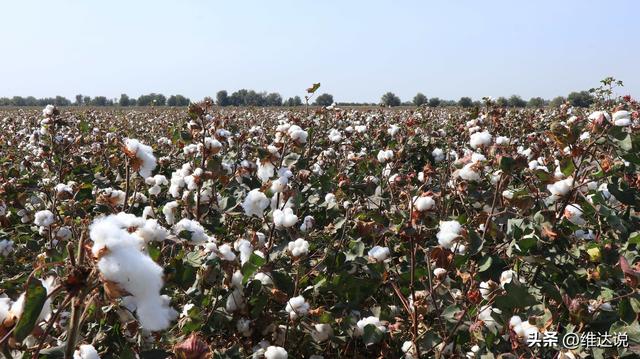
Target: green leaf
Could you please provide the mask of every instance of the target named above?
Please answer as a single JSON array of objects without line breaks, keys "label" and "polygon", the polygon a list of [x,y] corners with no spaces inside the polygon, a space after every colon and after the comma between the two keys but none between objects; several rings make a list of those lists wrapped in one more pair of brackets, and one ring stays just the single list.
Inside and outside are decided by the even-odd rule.
[{"label": "green leaf", "polygon": [[22,342],[32,331],[47,299],[47,291],[42,284],[40,280],[34,278],[30,278],[28,283],[26,292],[23,312],[15,328],[14,333],[15,338],[18,342]]},{"label": "green leaf", "polygon": [[535,305],[537,303],[534,296],[530,294],[525,286],[519,285],[512,283],[506,283],[504,287],[506,290],[506,295],[500,296],[496,298],[495,302],[495,306],[504,311],[509,311],[516,308],[521,308],[523,309],[529,306]]},{"label": "green leaf", "polygon": [[266,260],[254,253],[252,253],[249,259],[242,267],[241,272],[243,275],[243,284],[246,284],[251,276],[263,265],[266,263]]},{"label": "green leaf", "polygon": [[380,330],[376,326],[372,324],[369,324],[364,327],[364,331],[363,338],[364,342],[367,346],[375,344],[381,341],[384,335],[384,333]]},{"label": "green leaf", "polygon": [[563,158],[560,162],[560,168],[563,175],[567,176],[571,176],[575,170],[575,166],[571,157],[565,157],[567,158]]},{"label": "green leaf", "polygon": [[491,267],[492,261],[492,257],[488,256],[490,257],[486,257],[483,262],[478,268],[479,273],[480,272],[483,272],[487,270]]}]

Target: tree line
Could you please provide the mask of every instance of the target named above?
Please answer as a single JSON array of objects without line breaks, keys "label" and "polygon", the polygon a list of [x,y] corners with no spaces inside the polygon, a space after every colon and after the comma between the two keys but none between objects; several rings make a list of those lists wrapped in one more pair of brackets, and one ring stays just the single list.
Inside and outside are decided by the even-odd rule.
[{"label": "tree line", "polygon": [[[162,94],[151,93],[137,98],[123,94],[118,98],[108,98],[104,96],[97,96],[93,97],[77,94],[74,102],[62,96],[47,98],[24,97],[18,96],[0,98],[0,106],[44,106],[51,104],[58,106],[120,106],[124,107],[133,106],[188,106],[191,100],[182,95],[172,95],[167,98]],[[271,106],[277,107],[282,106],[292,107],[305,105],[308,99],[303,100],[298,96],[290,97],[285,100],[279,93],[275,92],[270,93],[244,89],[240,89],[230,94],[225,90],[217,91],[215,103],[220,106],[256,106],[260,107]],[[468,97],[461,97],[458,101],[441,99],[437,97],[426,98],[427,96],[421,93],[416,94],[411,101],[402,101],[398,96],[391,92],[387,92],[381,98],[379,103],[338,102],[337,105],[344,106],[371,106],[380,105],[393,107],[402,105],[411,106],[445,107],[456,106],[467,108],[482,105],[482,102]],[[547,100],[540,97],[533,97],[528,100],[523,99],[517,95],[513,95],[508,98],[500,97],[494,100],[495,104],[503,107],[522,108],[526,107],[537,108],[548,106],[557,107],[566,102],[577,107],[589,107],[595,99],[589,91],[571,92],[567,97],[559,96],[551,100]],[[310,105],[321,106],[329,106],[335,103],[332,94],[324,93],[314,98]]]}]

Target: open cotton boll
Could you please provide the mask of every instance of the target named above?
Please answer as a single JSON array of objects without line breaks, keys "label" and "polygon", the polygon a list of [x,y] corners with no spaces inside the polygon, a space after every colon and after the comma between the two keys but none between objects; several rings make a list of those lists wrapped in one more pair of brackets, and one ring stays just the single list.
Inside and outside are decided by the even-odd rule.
[{"label": "open cotton boll", "polygon": [[385,247],[377,246],[375,246],[367,252],[370,259],[377,261],[375,262],[382,262],[386,260],[389,256],[390,252],[389,248]]},{"label": "open cotton boll", "polygon": [[290,319],[297,319],[298,317],[307,315],[310,307],[303,296],[298,296],[290,299],[287,303],[285,309],[289,314]]},{"label": "open cotton boll", "polygon": [[330,324],[315,324],[310,334],[311,334],[312,338],[318,343],[325,341],[330,338],[333,334],[333,330]]},{"label": "open cotton boll", "polygon": [[92,345],[88,344],[82,344],[84,345],[80,345],[79,349],[75,351],[73,355],[73,359],[100,359],[100,356],[99,356],[97,351],[96,350]]},{"label": "open cotton boll", "polygon": [[605,111],[593,111],[588,117],[589,120],[594,121],[592,120],[597,120],[602,117],[608,121],[611,121],[611,117],[609,113]]},{"label": "open cotton boll", "polygon": [[273,177],[275,169],[274,165],[270,162],[268,161],[262,161],[259,159],[255,162],[257,162],[257,175],[258,177],[263,183],[268,181],[271,177]]},{"label": "open cotton boll", "polygon": [[14,251],[14,242],[10,240],[0,240],[0,254],[4,257],[6,257]]},{"label": "open cotton boll", "polygon": [[196,244],[203,243],[207,241],[209,237],[200,223],[194,220],[184,218],[174,225],[173,230],[176,235],[178,235],[184,231],[188,231],[190,233],[189,242]]},{"label": "open cotton boll", "polygon": [[557,181],[553,184],[547,185],[547,188],[552,195],[550,199],[554,201],[558,199],[556,198],[562,197],[568,194],[571,189],[573,185],[573,180],[572,176],[562,180]]},{"label": "open cotton boll", "polygon": [[149,146],[142,144],[137,139],[125,139],[126,154],[133,159],[130,166],[144,178],[151,176],[151,172],[155,169],[157,163],[156,159],[153,155],[153,149]]},{"label": "open cotton boll", "polygon": [[295,257],[299,257],[299,256],[307,254],[309,250],[309,243],[305,240],[303,238],[299,238],[294,241],[289,242],[287,248],[290,253]]},{"label": "open cotton boll", "polygon": [[518,337],[527,341],[533,338],[534,335],[539,332],[538,328],[532,324],[527,321],[523,321],[518,315],[511,317],[509,322],[509,326]]},{"label": "open cotton boll", "polygon": [[276,209],[273,213],[273,220],[275,225],[279,228],[283,227],[287,228],[295,225],[298,219],[298,217],[294,214],[292,208],[285,208],[284,210]]},{"label": "open cotton boll", "polygon": [[511,270],[506,270],[501,273],[500,279],[500,283],[503,288],[505,284],[510,283],[511,283],[513,279],[516,274],[515,271]]},{"label": "open cotton boll", "polygon": [[355,328],[354,333],[357,336],[362,336],[364,333],[364,328],[369,324],[373,325],[379,330],[384,333],[385,331],[386,333],[386,328],[379,318],[374,316],[369,316],[358,321]]},{"label": "open cotton boll", "polygon": [[587,223],[585,219],[582,218],[583,212],[581,207],[577,204],[568,204],[564,211],[564,217],[572,223],[579,226],[585,225]]},{"label": "open cotton boll", "polygon": [[273,281],[270,273],[259,272],[254,275],[254,279],[259,281],[261,282],[263,286],[268,285],[273,285]]},{"label": "open cotton boll", "polygon": [[274,193],[279,193],[284,191],[287,185],[288,181],[289,180],[285,177],[279,177],[279,178],[273,181],[271,187],[271,191]]},{"label": "open cotton boll", "polygon": [[48,104],[43,110],[42,112],[44,117],[49,117],[53,115],[55,111],[55,106],[51,104]]},{"label": "open cotton boll", "polygon": [[614,113],[613,116],[614,125],[619,126],[629,126],[631,123],[631,114],[629,111],[621,110]]},{"label": "open cotton boll", "polygon": [[399,132],[400,128],[398,125],[394,124],[393,124],[387,129],[387,133],[392,136],[394,136]]},{"label": "open cotton boll", "polygon": [[264,353],[264,358],[267,359],[287,359],[288,355],[287,351],[283,348],[278,346],[269,346]]},{"label": "open cotton boll", "polygon": [[484,322],[484,324],[488,329],[493,330],[498,330],[499,326],[500,326],[492,316],[493,313],[499,314],[503,313],[500,310],[487,305],[481,307],[478,313],[478,319]]},{"label": "open cotton boll", "polygon": [[143,328],[152,331],[162,330],[168,327],[177,316],[177,312],[169,307],[168,299],[159,294],[163,286],[163,269],[141,250],[143,242],[142,238],[128,232],[128,223],[137,221],[136,217],[125,214],[120,216],[112,215],[94,220],[90,227],[90,237],[93,241],[92,253],[99,258],[97,266],[104,280],[115,283],[123,290],[131,295],[130,301],[136,307],[136,314]]},{"label": "open cotton boll", "polygon": [[293,140],[301,144],[306,143],[308,137],[308,133],[298,126],[296,125],[292,125],[287,131],[287,133],[290,137]]},{"label": "open cotton boll", "polygon": [[163,207],[162,211],[165,217],[167,224],[172,225],[175,223],[175,211],[178,206],[178,202],[176,201],[170,201],[172,202],[167,202]]},{"label": "open cotton boll", "polygon": [[300,231],[303,232],[307,232],[313,229],[314,223],[315,225],[315,220],[313,216],[309,216],[308,214],[303,220],[303,222],[300,227]]},{"label": "open cotton boll", "polygon": [[481,147],[490,145],[492,141],[492,136],[486,129],[485,131],[473,133],[470,137],[470,146],[474,149]]},{"label": "open cotton boll", "polygon": [[54,221],[54,214],[49,210],[43,210],[35,213],[34,220],[34,224],[35,224],[42,227],[47,227],[51,225]]},{"label": "open cotton boll", "polygon": [[440,221],[439,231],[436,235],[438,241],[441,246],[447,249],[451,249],[455,243],[453,242],[460,236],[462,231],[462,227],[460,223],[454,220],[450,221]]},{"label": "open cotton boll", "polygon": [[336,198],[335,194],[331,193],[327,193],[325,196],[325,203],[327,206],[328,207],[332,207],[336,205]]},{"label": "open cotton boll", "polygon": [[467,163],[463,168],[458,171],[458,176],[464,180],[474,182],[479,182],[481,177],[479,173],[475,171],[475,163]]},{"label": "open cotton boll", "polygon": [[342,134],[336,129],[331,129],[328,136],[329,140],[333,142],[340,142],[342,139]]},{"label": "open cotton boll", "polygon": [[380,150],[377,155],[377,159],[380,163],[384,163],[392,159],[394,155],[393,151],[391,150]]},{"label": "open cotton boll", "polygon": [[510,140],[509,139],[508,137],[504,136],[498,136],[495,141],[497,145],[508,145]]},{"label": "open cotton boll", "polygon": [[242,289],[235,288],[230,294],[227,298],[225,306],[226,311],[231,313],[241,309],[245,308],[246,304]]},{"label": "open cotton boll", "polygon": [[255,216],[261,218],[263,217],[264,210],[269,206],[270,202],[266,195],[258,189],[252,189],[247,195],[242,205],[246,215],[250,217]]},{"label": "open cotton boll", "polygon": [[240,257],[241,265],[243,265],[248,261],[251,256],[253,252],[253,247],[249,241],[245,239],[240,239],[234,243],[234,249],[240,253]]},{"label": "open cotton boll", "polygon": [[435,148],[432,152],[432,156],[433,156],[435,162],[440,162],[444,160],[445,159],[445,155],[443,150],[439,148]]},{"label": "open cotton boll", "polygon": [[235,261],[236,257],[235,253],[232,250],[231,246],[228,244],[224,244],[219,247],[218,248],[218,252],[223,260],[228,261]]},{"label": "open cotton boll", "polygon": [[420,212],[427,211],[434,208],[435,204],[435,202],[431,196],[421,196],[419,197],[414,197],[413,199],[414,203],[414,207]]}]

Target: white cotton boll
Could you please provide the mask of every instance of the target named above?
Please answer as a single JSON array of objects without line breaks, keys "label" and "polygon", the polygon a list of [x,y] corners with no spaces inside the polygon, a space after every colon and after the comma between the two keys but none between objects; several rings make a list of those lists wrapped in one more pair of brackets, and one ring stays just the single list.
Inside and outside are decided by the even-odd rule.
[{"label": "white cotton boll", "polygon": [[508,145],[510,140],[509,139],[508,137],[502,136],[498,136],[495,141],[497,145]]},{"label": "white cotton boll", "polygon": [[226,311],[230,313],[234,312],[240,309],[243,309],[246,305],[244,297],[242,290],[235,288],[227,298],[225,306]]},{"label": "white cotton boll", "polygon": [[60,227],[56,232],[55,236],[57,239],[65,241],[71,238],[72,234],[72,232],[70,228],[66,226],[62,226],[64,227]]},{"label": "white cotton boll", "polygon": [[92,345],[88,344],[82,344],[84,345],[80,345],[79,349],[75,351],[73,355],[73,359],[100,359],[100,356],[99,356],[97,351],[96,350]]},{"label": "white cotton boll", "polygon": [[253,247],[249,241],[245,239],[240,239],[234,243],[234,249],[240,253],[240,259],[241,265],[243,265],[248,261],[251,256],[253,252]]},{"label": "white cotton boll", "polygon": [[263,286],[273,285],[273,281],[269,273],[267,273],[259,272],[254,275],[254,279],[259,281],[261,282]]},{"label": "white cotton boll", "polygon": [[255,216],[260,218],[263,217],[264,210],[268,207],[270,202],[267,196],[258,189],[252,189],[247,195],[242,205],[246,215],[250,217]]},{"label": "white cotton boll", "polygon": [[394,155],[393,151],[391,150],[380,150],[377,155],[377,159],[380,163],[384,163],[392,159]]},{"label": "white cotton boll", "polygon": [[37,226],[47,227],[51,225],[54,221],[54,214],[49,210],[43,210],[35,213],[34,220],[34,224],[39,225]]},{"label": "white cotton boll", "polygon": [[440,162],[444,160],[445,159],[445,155],[443,150],[439,148],[435,148],[432,152],[432,156],[433,156],[435,162]]},{"label": "white cotton boll", "polygon": [[292,208],[285,208],[284,210],[276,209],[273,213],[273,220],[275,225],[279,228],[283,227],[287,228],[295,225],[298,219],[298,217],[294,214]]},{"label": "white cotton boll", "polygon": [[176,201],[170,201],[172,202],[167,202],[163,207],[162,211],[165,217],[167,224],[172,225],[175,223],[175,213],[176,209],[178,206],[178,202]]},{"label": "white cotton boll", "polygon": [[300,128],[300,127],[296,125],[292,125],[287,131],[287,133],[290,137],[293,140],[299,143],[306,143],[308,137],[308,133]]},{"label": "white cotton boll", "polygon": [[512,328],[516,326],[521,324],[522,323],[522,319],[519,316],[515,315],[516,316],[512,316],[509,322],[509,326]]},{"label": "white cotton boll", "polygon": [[386,260],[389,256],[390,252],[389,248],[385,247],[377,246],[375,246],[367,252],[370,259],[377,261],[375,262],[382,262]]},{"label": "white cotton boll", "polygon": [[190,232],[189,242],[196,244],[203,243],[207,241],[209,237],[200,223],[194,220],[184,218],[174,225],[173,230],[176,236],[185,231]]},{"label": "white cotton boll", "polygon": [[104,279],[115,283],[122,289],[132,295],[132,301],[136,308],[136,313],[143,328],[152,331],[162,330],[168,327],[177,316],[177,312],[170,307],[168,298],[161,296],[160,291],[163,286],[163,269],[157,264],[145,253],[140,250],[142,239],[132,234],[127,231],[126,221],[135,219],[135,217],[111,215],[94,221],[90,227],[90,236],[94,243],[92,251],[95,256],[101,255],[97,264],[98,268]]},{"label": "white cotton boll", "polygon": [[154,212],[152,207],[150,206],[145,206],[143,210],[142,217],[143,219],[147,219],[149,217],[154,217]]},{"label": "white cotton boll", "polygon": [[414,197],[413,199],[415,208],[419,211],[421,212],[430,210],[434,208],[435,206],[435,202],[431,196],[421,196],[419,197]]},{"label": "white cotton boll", "polygon": [[138,228],[134,233],[144,240],[146,244],[147,243],[153,241],[159,242],[165,240],[169,234],[169,231],[165,228],[158,224],[157,220],[153,219],[149,219],[145,220],[143,225],[138,227]]},{"label": "white cotton boll", "polygon": [[287,186],[288,180],[288,179],[284,177],[281,177],[276,180],[273,181],[271,187],[271,191],[274,193],[279,193],[284,191]]},{"label": "white cotton boll", "polygon": [[309,216],[308,214],[303,220],[303,222],[300,227],[300,231],[303,232],[307,232],[312,230],[314,226],[315,222],[315,220],[313,216]]},{"label": "white cotton boll", "polygon": [[354,334],[357,336],[362,336],[364,333],[364,328],[368,325],[370,324],[376,326],[378,330],[382,332],[386,332],[386,328],[379,318],[374,316],[369,316],[369,317],[359,320],[356,324],[355,331],[354,329]]},{"label": "white cotton boll", "polygon": [[400,128],[400,127],[395,124],[393,124],[387,129],[387,133],[391,136],[394,136],[399,132]]},{"label": "white cotton boll", "polygon": [[141,143],[135,139],[130,139],[125,139],[125,144],[127,151],[133,154],[140,161],[139,166],[138,172],[144,179],[150,176],[152,171],[156,168],[157,163],[156,159],[153,155],[153,149],[149,146],[145,145]]},{"label": "white cotton boll", "polygon": [[[14,250],[14,242],[10,240],[0,240],[0,254],[4,257],[6,257],[11,254]],[[2,322],[0,319],[0,323]]]},{"label": "white cotton boll", "polygon": [[475,133],[470,136],[470,146],[474,149],[481,147],[490,145],[492,141],[492,137],[490,133],[489,132],[485,130],[485,131]]},{"label": "white cotton boll", "polygon": [[579,138],[581,142],[582,141],[586,141],[590,139],[591,138],[591,134],[590,133],[585,131],[585,132],[582,133]]},{"label": "white cotton boll", "polygon": [[480,181],[480,174],[474,170],[474,163],[470,163],[466,165],[463,168],[458,171],[458,176],[464,180],[469,181],[476,182]]},{"label": "white cotton boll", "polygon": [[585,225],[587,222],[583,217],[582,219],[583,212],[581,207],[577,204],[568,204],[564,211],[564,217],[572,223],[576,225],[581,226]]},{"label": "white cotton boll", "polygon": [[246,318],[241,318],[237,321],[236,326],[236,330],[244,336],[247,337],[251,336],[252,331],[251,326],[251,320],[250,320]]},{"label": "white cotton boll", "polygon": [[237,270],[232,274],[231,279],[231,285],[233,288],[242,289],[243,287],[243,275],[241,271]]},{"label": "white cotton boll", "polygon": [[355,131],[358,133],[365,133],[367,130],[367,126],[365,125],[359,125],[355,126]]},{"label": "white cotton boll", "polygon": [[327,206],[328,207],[332,207],[336,205],[336,198],[335,194],[331,193],[327,193],[325,196],[325,203]]},{"label": "white cotton boll", "polygon": [[568,194],[571,189],[573,185],[573,178],[571,177],[565,178],[567,179],[557,181],[553,184],[547,185],[547,188],[552,195],[553,200],[557,199],[558,197],[562,197]]},{"label": "white cotton boll", "polygon": [[588,117],[589,120],[596,120],[600,118],[601,116],[608,121],[611,121],[611,117],[608,112],[604,111],[593,111]]},{"label": "white cotton boll", "polygon": [[631,123],[631,114],[629,111],[621,110],[614,113],[613,116],[614,125],[619,126],[629,126]]},{"label": "white cotton boll", "polygon": [[514,198],[515,192],[507,189],[502,192],[502,196],[507,199],[510,200]]},{"label": "white cotton boll", "polygon": [[264,358],[267,359],[287,359],[288,355],[287,351],[283,348],[278,346],[269,346],[264,353]]},{"label": "white cotton boll", "polygon": [[287,248],[289,252],[294,256],[292,257],[298,257],[302,255],[306,255],[308,253],[309,249],[309,243],[305,240],[303,238],[299,238],[294,241],[289,242]]},{"label": "white cotton boll", "polygon": [[443,268],[438,267],[433,270],[433,273],[435,277],[441,279],[445,277],[447,273],[447,270]]},{"label": "white cotton boll", "polygon": [[311,332],[311,335],[314,340],[315,341],[319,343],[325,341],[330,338],[333,334],[333,330],[330,324],[315,324]]},{"label": "white cotton boll", "polygon": [[271,162],[265,161],[264,162],[259,159],[257,161],[257,175],[258,177],[263,183],[268,181],[274,174],[275,168],[273,164]]},{"label": "white cotton boll", "polygon": [[236,257],[235,253],[232,251],[231,246],[227,244],[222,244],[218,249],[218,251],[224,261],[235,261]]},{"label": "white cotton boll", "polygon": [[205,140],[205,148],[215,153],[217,153],[222,146],[222,144],[216,139],[210,137],[206,137]]},{"label": "white cotton boll", "polygon": [[340,142],[342,139],[342,134],[336,129],[331,129],[328,136],[329,140],[333,142]]},{"label": "white cotton boll", "polygon": [[303,296],[298,296],[290,299],[287,303],[285,309],[289,314],[290,319],[296,319],[299,317],[307,315],[310,307]]},{"label": "white cotton boll", "polygon": [[10,299],[5,297],[0,297],[0,323],[1,323],[6,319],[8,318],[10,314],[11,304],[12,304]]},{"label": "white cotton boll", "polygon": [[473,152],[471,156],[471,162],[474,163],[478,162],[482,162],[486,161],[486,156],[476,152]]},{"label": "white cotton boll", "polygon": [[43,116],[48,117],[52,116],[55,110],[55,106],[50,104],[49,105],[45,105],[47,106],[43,109]]},{"label": "white cotton boll", "polygon": [[483,321],[486,327],[492,330],[498,330],[499,325],[496,321],[492,316],[492,313],[500,314],[501,312],[498,308],[493,308],[488,305],[484,305],[486,306],[481,307],[478,313],[478,319]]},{"label": "white cotton boll", "polygon": [[510,283],[511,283],[513,279],[516,274],[515,271],[511,270],[506,270],[501,273],[500,279],[500,283],[503,288],[505,284]]},{"label": "white cotton boll", "polygon": [[439,231],[436,235],[438,241],[441,246],[447,249],[451,249],[454,245],[454,241],[459,237],[462,230],[462,227],[459,222],[454,220],[452,221],[441,221],[439,227]]}]

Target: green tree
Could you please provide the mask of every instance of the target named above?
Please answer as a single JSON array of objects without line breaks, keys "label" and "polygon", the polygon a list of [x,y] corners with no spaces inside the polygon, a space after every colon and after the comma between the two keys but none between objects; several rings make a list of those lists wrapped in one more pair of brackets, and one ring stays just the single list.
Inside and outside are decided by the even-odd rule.
[{"label": "green tree", "polygon": [[282,106],[283,102],[281,95],[278,93],[270,93],[265,97],[266,106]]},{"label": "green tree", "polygon": [[559,107],[566,102],[566,99],[564,97],[560,96],[556,97],[550,101],[549,106],[554,107]]},{"label": "green tree", "polygon": [[79,106],[83,104],[83,96],[81,94],[77,94],[75,97],[75,105]]},{"label": "green tree", "polygon": [[222,90],[217,92],[216,97],[216,104],[223,107],[225,106],[229,106],[231,103],[230,99],[226,90]]},{"label": "green tree", "polygon": [[527,102],[517,95],[512,95],[508,100],[508,106],[511,107],[518,108],[522,108],[526,106]]},{"label": "green tree", "polygon": [[570,104],[575,107],[589,107],[594,101],[593,97],[589,92],[585,91],[581,91],[579,92],[572,92],[568,95],[567,99]]},{"label": "green tree", "polygon": [[461,97],[459,101],[458,100],[458,105],[464,108],[468,108],[472,106],[473,104],[473,102],[471,98],[467,97]]},{"label": "green tree", "polygon": [[496,99],[496,105],[500,107],[507,107],[508,105],[508,99],[505,97],[501,96]]},{"label": "green tree", "polygon": [[393,93],[391,92],[387,92],[382,96],[380,101],[382,105],[387,106],[397,106],[401,105],[401,101],[400,98]]},{"label": "green tree", "polygon": [[330,106],[334,101],[333,96],[329,94],[325,93],[324,93],[320,95],[315,99],[314,105],[319,106]]},{"label": "green tree", "polygon": [[129,106],[130,106],[130,100],[129,96],[125,94],[121,94],[120,98],[118,102],[119,105],[124,107]]},{"label": "green tree", "polygon": [[107,98],[104,96],[97,96],[92,99],[91,104],[94,106],[107,106],[108,102]]},{"label": "green tree", "polygon": [[431,107],[436,107],[440,106],[441,102],[441,100],[437,97],[433,97],[428,100],[428,106]]},{"label": "green tree", "polygon": [[533,97],[528,101],[527,106],[529,107],[536,108],[540,108],[544,107],[546,102],[543,98],[539,97]]},{"label": "green tree", "polygon": [[421,106],[425,104],[427,104],[427,98],[424,94],[420,93],[418,93],[414,96],[413,100],[413,104],[416,106]]}]

